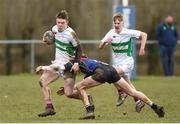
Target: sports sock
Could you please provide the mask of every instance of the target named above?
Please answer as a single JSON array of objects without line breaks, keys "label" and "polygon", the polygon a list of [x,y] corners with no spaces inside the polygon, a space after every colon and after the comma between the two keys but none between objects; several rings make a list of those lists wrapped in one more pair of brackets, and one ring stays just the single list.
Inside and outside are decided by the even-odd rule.
[{"label": "sports sock", "polygon": [[87,105],[86,108],[87,113],[94,112],[94,107],[91,105]]},{"label": "sports sock", "polygon": [[52,100],[51,99],[47,99],[46,102],[46,108],[54,108],[53,105]]},{"label": "sports sock", "polygon": [[153,103],[151,106],[151,107],[153,110],[157,109],[158,106],[157,105]]}]

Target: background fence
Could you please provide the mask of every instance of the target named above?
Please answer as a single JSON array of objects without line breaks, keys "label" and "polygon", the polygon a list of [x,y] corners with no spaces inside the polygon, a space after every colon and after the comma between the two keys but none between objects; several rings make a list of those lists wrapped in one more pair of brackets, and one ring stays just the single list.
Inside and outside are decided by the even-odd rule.
[{"label": "background fence", "polygon": [[[5,75],[20,73],[25,72],[29,72],[33,73],[35,68],[39,65],[48,65],[54,58],[54,49],[53,45],[48,45],[44,44],[39,40],[0,40],[0,70],[1,68],[0,74],[7,74]],[[148,40],[147,42],[146,51],[146,55],[142,57],[139,57],[136,52],[136,61],[137,75],[162,75],[162,70],[161,65],[159,59],[159,50],[158,46],[157,41],[153,40]],[[109,63],[111,62],[111,52],[110,47],[108,47],[102,50],[99,50],[97,45],[100,40],[81,40],[83,50],[86,54],[92,58],[100,60]],[[178,44],[176,53],[175,70],[175,75],[180,75],[180,70],[177,68],[180,68],[180,45]],[[136,48],[138,51],[139,47],[139,42],[136,42]]]}]

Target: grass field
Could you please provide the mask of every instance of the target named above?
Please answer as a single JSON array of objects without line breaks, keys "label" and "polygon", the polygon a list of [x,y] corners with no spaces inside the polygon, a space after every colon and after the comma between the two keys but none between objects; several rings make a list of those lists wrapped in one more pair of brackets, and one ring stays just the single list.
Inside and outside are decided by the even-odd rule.
[{"label": "grass field", "polygon": [[[143,77],[138,77],[138,80],[133,81],[136,88],[145,93],[150,98],[155,102],[159,104],[164,106],[166,113],[165,118],[158,118],[156,114],[147,106],[143,109],[141,113],[136,113],[134,107],[134,103],[132,98],[128,97],[124,104],[120,107],[115,107],[116,101],[116,91],[113,85],[105,84],[92,89],[88,90],[88,93],[92,94],[96,108],[96,120],[78,120],[78,118],[84,114],[84,109],[81,101],[66,98],[65,96],[59,96],[55,93],[58,87],[64,85],[61,78],[50,86],[52,90],[53,94],[53,100],[54,104],[57,114],[53,116],[45,118],[40,118],[36,115],[44,110],[44,105],[39,86],[37,82],[39,77],[37,76],[26,74],[19,74],[21,75],[5,76],[0,76],[0,123],[7,122],[30,123],[28,122],[36,123],[40,122],[45,123],[59,123],[63,122],[72,123],[76,122],[77,123],[105,123],[122,123],[126,122],[131,123],[131,122],[140,123],[152,123],[171,123],[180,122],[180,77],[153,77],[149,76]],[[83,78],[79,76],[77,80]],[[125,115],[122,113],[128,113]]]}]

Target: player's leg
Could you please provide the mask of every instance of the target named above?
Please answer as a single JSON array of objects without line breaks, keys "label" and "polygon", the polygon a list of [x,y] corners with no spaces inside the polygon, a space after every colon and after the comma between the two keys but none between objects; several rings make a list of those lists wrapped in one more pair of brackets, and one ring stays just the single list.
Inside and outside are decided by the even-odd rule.
[{"label": "player's leg", "polygon": [[75,79],[76,75],[75,74],[68,71],[64,73],[64,92],[65,96],[67,96],[69,98],[80,99],[80,97],[78,93],[76,92],[77,93],[73,92],[75,84]]},{"label": "player's leg", "polygon": [[82,103],[83,102],[86,109],[86,114],[80,118],[78,118],[82,120],[85,119],[93,119],[95,118],[94,111],[94,106],[93,101],[91,96],[86,93],[86,90],[93,87],[100,85],[101,83],[96,82],[98,81],[93,80],[91,76],[86,78],[85,79],[76,85],[76,87],[82,99]]},{"label": "player's leg", "polygon": [[[119,75],[121,75],[132,88],[135,89],[135,87],[131,82],[130,77],[130,73],[132,70],[134,65],[132,60],[129,60],[131,61],[125,63],[121,63],[121,65],[119,65],[116,69]],[[117,104],[115,105],[119,106],[123,104],[127,95],[128,94],[124,93],[122,89],[118,89],[119,96],[117,102]],[[136,112],[140,112],[145,105],[143,102],[138,99],[134,97],[135,104],[135,108]]]},{"label": "player's leg", "polygon": [[[118,88],[117,90],[118,94],[118,98],[117,101],[116,106],[121,106],[124,102],[127,96],[127,94],[122,90],[124,89]],[[116,68],[117,71],[120,76],[124,75],[124,71],[119,67]]]},{"label": "player's leg", "polygon": [[[145,105],[145,103],[138,99],[139,98],[134,97],[133,98],[135,102],[135,111],[139,113]],[[126,82],[128,82],[129,85],[134,89],[136,89],[134,85],[133,86],[133,82],[132,84],[129,76],[129,74],[127,74],[122,77],[124,78]]]},{"label": "player's leg", "polygon": [[165,111],[164,113],[163,107],[161,107],[152,102],[146,95],[141,92],[136,90],[137,89],[134,89],[128,85],[126,81],[122,78],[117,82],[113,84],[117,87],[119,87],[123,88],[124,91],[129,95],[133,97],[135,97],[139,99],[151,107],[159,117],[164,117]]},{"label": "player's leg", "polygon": [[[50,115],[54,115],[56,112],[54,110],[53,104],[51,96],[51,91],[49,87],[47,86],[55,80],[58,79],[59,76],[58,73],[48,66],[42,66],[42,68],[42,69],[39,70],[39,73],[41,70],[41,74],[42,74],[40,78],[39,82],[43,96],[46,104],[45,111],[37,115],[40,117],[45,117]],[[43,67],[47,67],[45,68],[44,69]]]}]

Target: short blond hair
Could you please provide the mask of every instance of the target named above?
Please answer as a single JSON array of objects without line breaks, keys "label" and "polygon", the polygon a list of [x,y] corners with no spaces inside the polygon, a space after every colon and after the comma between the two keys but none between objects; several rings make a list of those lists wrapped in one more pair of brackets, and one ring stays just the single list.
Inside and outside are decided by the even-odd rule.
[{"label": "short blond hair", "polygon": [[115,15],[114,13],[113,20],[113,21],[120,20],[118,21],[123,21],[123,15],[120,13],[116,13]]}]

